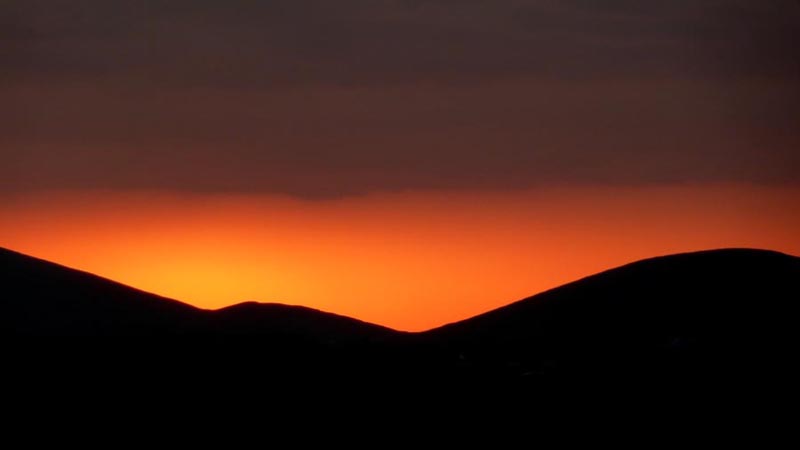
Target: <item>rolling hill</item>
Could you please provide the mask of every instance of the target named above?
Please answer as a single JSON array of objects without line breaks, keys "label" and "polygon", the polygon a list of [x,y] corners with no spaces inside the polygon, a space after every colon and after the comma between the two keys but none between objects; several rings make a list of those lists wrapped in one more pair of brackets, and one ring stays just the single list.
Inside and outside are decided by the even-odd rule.
[{"label": "rolling hill", "polygon": [[732,372],[751,373],[778,373],[790,360],[798,340],[795,305],[800,298],[800,258],[765,250],[725,249],[658,257],[612,269],[466,320],[421,333],[405,333],[304,307],[248,302],[214,311],[200,309],[89,274],[7,250],[0,250],[0,285],[2,289],[0,332],[10,342],[22,342],[50,337],[81,337],[82,341],[67,340],[72,349],[112,342],[124,354],[146,345],[147,355],[160,354],[160,361],[176,364],[201,361],[209,366],[246,367],[251,371],[280,370],[322,373],[351,370],[396,377],[530,378],[567,375],[642,374],[661,375]]},{"label": "rolling hill", "polygon": [[291,337],[304,341],[315,340],[321,343],[337,343],[351,339],[366,339],[395,333],[387,328],[309,308],[271,303],[265,304],[246,302],[214,311],[197,308],[181,302],[152,294],[94,275],[4,249],[0,249],[0,284],[3,294],[0,317],[0,334],[21,336],[101,336],[134,337],[185,336],[234,336],[239,335],[279,337]]},{"label": "rolling hill", "polygon": [[786,356],[793,353],[798,340],[796,305],[800,300],[800,258],[770,251],[743,249],[726,249],[658,257],[637,262],[597,274],[469,319],[426,332],[427,339],[462,365],[500,369],[517,374],[606,371],[615,372],[637,370],[656,371],[693,369],[778,370],[776,365],[786,363]]}]

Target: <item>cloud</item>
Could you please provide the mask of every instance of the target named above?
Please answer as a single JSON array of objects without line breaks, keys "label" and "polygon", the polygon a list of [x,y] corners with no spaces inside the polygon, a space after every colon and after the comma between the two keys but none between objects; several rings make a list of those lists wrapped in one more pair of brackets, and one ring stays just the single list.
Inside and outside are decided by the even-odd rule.
[{"label": "cloud", "polygon": [[725,73],[751,73],[766,63],[781,76],[797,75],[798,58],[789,57],[793,37],[797,38],[800,9],[795,2],[641,1],[610,1],[599,5],[584,0],[471,2],[437,1],[269,1],[259,2],[238,0],[229,2],[192,1],[150,2],[146,1],[4,2],[4,30],[6,76],[94,79],[116,77],[128,82],[201,83],[230,86],[254,84],[263,87],[293,83],[383,84],[408,82],[478,80],[508,77],[589,78],[601,75],[626,76],[673,76],[683,71],[710,71],[716,63]]},{"label": "cloud", "polygon": [[134,1],[19,1],[0,3],[0,58],[3,104],[0,109],[1,188],[6,190],[63,187],[153,188],[196,190],[280,191],[299,195],[328,196],[373,190],[430,187],[510,187],[565,183],[643,183],[671,181],[796,181],[799,138],[791,119],[798,116],[800,61],[793,45],[800,40],[800,6],[796,1],[692,0],[670,1],[508,0],[491,2],[438,0]]}]

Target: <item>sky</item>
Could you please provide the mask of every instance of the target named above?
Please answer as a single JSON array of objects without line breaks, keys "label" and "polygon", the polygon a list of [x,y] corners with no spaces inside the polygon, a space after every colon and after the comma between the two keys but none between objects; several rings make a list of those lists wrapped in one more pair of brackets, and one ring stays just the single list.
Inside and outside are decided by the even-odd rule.
[{"label": "sky", "polygon": [[[484,310],[633,258],[712,246],[759,246],[800,253],[792,227],[797,224],[800,176],[800,3],[795,0],[558,0],[287,0],[263,1],[3,0],[0,5],[0,243],[208,307],[244,300],[283,301],[321,307],[402,328],[422,328]],[[126,271],[117,263],[137,248],[148,249],[150,259],[170,259],[169,265]],[[651,217],[659,217],[658,233],[638,229],[608,246],[593,238],[635,223],[652,228]],[[229,254],[205,253],[211,237],[233,243]],[[340,278],[328,295],[317,280]],[[418,238],[406,251],[398,244],[409,232]],[[246,282],[223,274],[253,272]],[[478,282],[480,271],[493,271],[490,282]],[[339,263],[332,248],[348,248]],[[336,230],[329,235],[318,230],[320,223]],[[204,229],[179,239],[175,232]],[[430,287],[410,291],[415,280]],[[183,247],[167,245],[166,235]]]}]

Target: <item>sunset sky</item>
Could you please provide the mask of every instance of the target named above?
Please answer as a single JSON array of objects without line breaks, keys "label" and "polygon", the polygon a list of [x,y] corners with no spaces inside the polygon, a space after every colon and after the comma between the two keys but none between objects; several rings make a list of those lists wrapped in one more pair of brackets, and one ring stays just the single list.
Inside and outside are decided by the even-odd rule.
[{"label": "sunset sky", "polygon": [[0,245],[207,308],[249,300],[302,304],[402,329],[419,330],[464,318],[615,265],[660,254],[719,247],[762,247],[800,255],[800,3],[795,0],[560,0],[291,0],[255,1],[11,0],[0,2]]}]

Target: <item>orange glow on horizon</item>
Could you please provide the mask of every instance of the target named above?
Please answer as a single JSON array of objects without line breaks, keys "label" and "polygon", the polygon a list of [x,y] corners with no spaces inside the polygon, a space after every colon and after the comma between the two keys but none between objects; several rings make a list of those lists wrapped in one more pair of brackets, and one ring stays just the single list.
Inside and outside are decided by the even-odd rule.
[{"label": "orange glow on horizon", "polygon": [[148,291],[207,308],[216,308],[248,300],[300,304],[404,330],[422,330],[469,317],[608,268],[655,255],[722,247],[757,247],[800,255],[800,189],[729,185],[620,188],[572,188],[501,192],[428,191],[370,195],[333,200],[307,201],[268,195],[183,195],[164,193],[63,192],[5,196],[0,210],[0,246],[81,269]]}]

